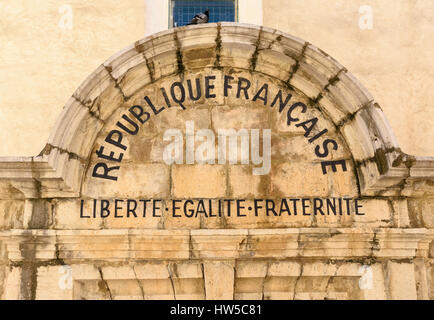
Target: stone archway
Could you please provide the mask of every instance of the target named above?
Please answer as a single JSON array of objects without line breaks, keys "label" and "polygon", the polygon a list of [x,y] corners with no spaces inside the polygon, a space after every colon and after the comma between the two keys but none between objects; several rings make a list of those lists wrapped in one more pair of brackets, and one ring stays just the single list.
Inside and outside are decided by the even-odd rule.
[{"label": "stone archway", "polygon": [[[61,115],[43,153],[58,172],[63,172],[65,180],[72,189],[76,191],[84,169],[80,162],[89,159],[94,140],[103,123],[113,111],[130,99],[139,90],[149,84],[172,75],[181,75],[186,72],[192,72],[205,68],[216,69],[233,68],[266,75],[280,82],[306,98],[310,106],[314,107],[321,111],[324,117],[328,118],[342,135],[352,155],[360,182],[361,194],[374,194],[391,185],[394,193],[399,192],[398,186],[406,172],[405,166],[393,166],[394,160],[402,156],[394,135],[378,105],[366,89],[341,65],[321,50],[306,42],[278,31],[246,25],[221,23],[217,25],[200,26],[183,30],[174,29],[144,39],[127,48],[111,58],[98,68],[79,88],[73,95]],[[94,127],[90,133],[86,126]],[[72,171],[74,176],[65,174]]]},{"label": "stone archway", "polygon": [[[7,199],[13,198],[17,217],[0,234],[5,266],[13,266],[5,275],[5,297],[36,298],[58,296],[69,298],[271,298],[428,298],[429,293],[433,238],[430,206],[432,195],[432,159],[413,157],[402,153],[380,107],[366,89],[338,62],[311,44],[276,30],[234,23],[220,23],[179,28],[156,34],[139,41],[109,59],[88,77],[67,102],[45,147],[39,156],[26,159],[6,159],[0,162],[0,182]],[[179,133],[183,153],[192,134],[197,144],[213,136],[211,146],[203,158],[187,160],[187,154],[169,164],[163,157],[167,130]],[[227,157],[220,162],[219,129],[245,130],[251,143],[244,164],[239,153],[232,163]],[[271,166],[260,175],[252,173],[266,161],[253,162],[253,139],[255,133],[264,140],[257,144],[257,158],[264,157],[267,130],[270,130]],[[72,275],[73,287],[59,288],[58,272]],[[409,274],[408,279],[397,277],[400,273]]]}]

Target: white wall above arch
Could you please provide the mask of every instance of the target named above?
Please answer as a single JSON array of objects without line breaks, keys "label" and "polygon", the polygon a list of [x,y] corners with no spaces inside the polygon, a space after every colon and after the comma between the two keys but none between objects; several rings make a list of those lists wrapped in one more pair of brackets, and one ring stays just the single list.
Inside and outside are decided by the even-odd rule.
[{"label": "white wall above arch", "polygon": [[239,22],[244,23],[259,25],[263,25],[263,0],[238,0],[238,12]]},{"label": "white wall above arch", "polygon": [[144,0],[145,6],[145,36],[146,36],[168,29],[169,23],[169,0]]}]

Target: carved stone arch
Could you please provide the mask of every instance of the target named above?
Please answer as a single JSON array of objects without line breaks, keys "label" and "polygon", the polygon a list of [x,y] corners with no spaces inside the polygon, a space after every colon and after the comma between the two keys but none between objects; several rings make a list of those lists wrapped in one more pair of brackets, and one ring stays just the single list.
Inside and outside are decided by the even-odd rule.
[{"label": "carved stone arch", "polygon": [[316,108],[332,121],[337,131],[342,134],[353,157],[361,195],[376,195],[385,191],[394,193],[402,191],[402,185],[409,169],[404,165],[409,162],[400,151],[397,141],[381,109],[369,92],[346,69],[330,56],[310,43],[276,30],[251,25],[232,23],[219,23],[171,29],[140,40],[111,57],[85,80],[68,101],[57,121],[47,145],[41,154],[73,192],[78,192],[95,140],[107,119],[120,106],[128,103],[130,98],[143,87],[165,77],[178,75],[182,77],[183,73],[206,68],[236,68],[266,75],[280,81],[289,88],[307,97],[311,106]]}]

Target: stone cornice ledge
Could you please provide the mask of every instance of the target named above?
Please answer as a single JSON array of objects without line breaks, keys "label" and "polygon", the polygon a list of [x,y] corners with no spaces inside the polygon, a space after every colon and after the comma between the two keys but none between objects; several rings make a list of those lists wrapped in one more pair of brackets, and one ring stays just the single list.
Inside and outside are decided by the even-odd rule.
[{"label": "stone cornice ledge", "polygon": [[53,264],[74,263],[84,261],[166,260],[189,259],[249,259],[272,258],[276,259],[295,258],[323,258],[340,260],[347,259],[355,260],[408,259],[430,256],[430,244],[434,239],[434,230],[422,229],[364,229],[342,228],[295,228],[293,229],[244,229],[222,230],[205,229],[201,230],[130,230],[126,229],[106,230],[10,230],[0,232],[0,240],[5,246],[9,262],[16,263],[32,261],[43,264]]},{"label": "stone cornice ledge", "polygon": [[[77,197],[79,193],[66,184],[63,177],[52,167],[46,157],[37,156],[39,157],[0,157],[0,183],[9,185],[20,192],[13,196],[17,198],[43,198],[66,197]],[[0,193],[0,199],[3,197]]]},{"label": "stone cornice ledge", "polygon": [[402,195],[407,196],[434,196],[434,157],[416,157],[414,163],[409,169],[409,176],[405,179],[405,184],[402,191]]}]

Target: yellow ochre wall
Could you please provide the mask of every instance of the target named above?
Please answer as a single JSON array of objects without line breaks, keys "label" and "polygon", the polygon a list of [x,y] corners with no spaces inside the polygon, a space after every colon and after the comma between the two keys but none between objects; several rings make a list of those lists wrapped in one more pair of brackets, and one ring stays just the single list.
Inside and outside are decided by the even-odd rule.
[{"label": "yellow ochre wall", "polygon": [[[24,155],[29,156],[38,154],[43,148],[64,104],[79,85],[95,68],[113,54],[149,33],[149,19],[155,20],[155,7],[162,8],[160,24],[167,29],[167,5],[155,4],[164,0],[94,0],[0,0],[0,156]],[[262,7],[263,25],[289,33],[312,43],[334,57],[364,84],[382,107],[394,130],[404,152],[422,156],[434,155],[434,119],[432,115],[434,95],[433,85],[434,61],[434,0],[263,0]],[[258,5],[246,5],[247,1],[241,0],[240,5],[240,22],[251,23],[242,19],[253,19]],[[366,5],[372,9],[372,28],[363,29],[367,16]]]}]

